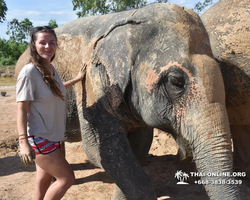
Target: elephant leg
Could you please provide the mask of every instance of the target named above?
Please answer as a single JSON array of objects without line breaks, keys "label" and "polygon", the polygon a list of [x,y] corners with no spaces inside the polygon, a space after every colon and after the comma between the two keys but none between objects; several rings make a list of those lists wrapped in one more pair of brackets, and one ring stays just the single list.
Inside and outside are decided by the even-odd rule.
[{"label": "elephant leg", "polygon": [[[128,133],[128,136],[127,136],[130,143],[130,146],[134,154],[142,166],[146,165],[149,151],[152,143],[153,137],[153,128],[147,128],[141,128],[134,131]],[[111,200],[118,200],[116,199],[123,200],[127,200],[127,199],[123,193],[117,185],[116,184],[114,190],[113,199]]]},{"label": "elephant leg", "polygon": [[234,171],[242,172],[246,172],[247,177],[245,178],[250,179],[250,144],[249,146],[250,140],[250,126],[231,126],[231,131],[233,142],[234,151],[233,155],[234,161]]},{"label": "elephant leg", "polygon": [[128,139],[130,143],[130,145],[136,157],[142,166],[145,166],[147,163],[148,153],[150,149],[152,143],[153,137],[153,128],[145,127],[147,128],[141,128],[134,131],[128,133]]},{"label": "elephant leg", "polygon": [[102,166],[107,173],[112,177],[116,184],[118,188],[115,189],[114,198],[115,200],[119,200],[124,198],[130,200],[156,200],[156,195],[155,195],[153,186],[149,178],[144,171],[134,154],[130,146],[128,139],[124,133],[119,132],[112,137],[107,140],[99,147],[100,151],[100,157],[102,158],[101,162]]},{"label": "elephant leg", "polygon": [[156,196],[155,194],[153,185],[141,166],[133,152],[131,148],[125,132],[120,132],[122,126],[117,119],[112,120],[111,116],[102,114],[104,115],[96,115],[95,118],[94,126],[87,123],[82,125],[82,134],[84,149],[90,161],[96,165],[102,167],[105,171],[114,181],[118,188],[116,188],[114,194],[113,199],[118,200],[122,199],[135,200],[156,200]]}]

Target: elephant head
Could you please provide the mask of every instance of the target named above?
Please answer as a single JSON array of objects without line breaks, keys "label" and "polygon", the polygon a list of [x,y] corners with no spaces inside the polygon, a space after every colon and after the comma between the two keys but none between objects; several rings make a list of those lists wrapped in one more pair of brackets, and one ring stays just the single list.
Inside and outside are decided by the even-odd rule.
[{"label": "elephant head", "polygon": [[[209,172],[232,172],[232,158],[230,130],[225,105],[225,95],[222,77],[219,67],[213,58],[207,33],[199,17],[195,12],[173,4],[153,4],[137,10],[117,13],[102,16],[82,18],[69,23],[57,29],[60,48],[54,64],[60,69],[61,75],[70,76],[77,73],[77,68],[83,63],[88,62],[85,84],[75,86],[78,114],[84,149],[91,162],[101,167],[112,177],[116,184],[114,199],[156,199],[153,186],[141,166],[145,160],[152,141],[152,131],[154,127],[172,134],[176,140],[184,157],[191,152],[196,163],[198,171],[205,174]],[[207,184],[205,188],[210,199],[238,199],[238,191],[234,185],[224,184],[217,185]],[[202,176],[202,179],[212,182],[214,177]],[[219,177],[226,180],[228,177]]]}]

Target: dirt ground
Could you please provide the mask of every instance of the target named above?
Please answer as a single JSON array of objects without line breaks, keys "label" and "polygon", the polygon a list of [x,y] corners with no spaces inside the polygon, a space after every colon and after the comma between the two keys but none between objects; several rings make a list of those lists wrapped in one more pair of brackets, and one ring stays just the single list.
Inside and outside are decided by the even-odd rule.
[{"label": "dirt ground", "polygon": [[[35,166],[28,167],[22,164],[17,154],[16,112],[15,94],[15,90],[14,86],[1,86],[0,91],[7,91],[6,97],[0,96],[0,183],[0,200],[14,200],[19,199],[24,200],[28,200],[32,199],[35,179]],[[153,143],[150,151],[150,155],[147,166],[144,169],[151,179],[154,185],[158,200],[168,199],[177,200],[204,200],[208,199],[205,191],[202,185],[195,184],[193,179],[188,179],[189,185],[181,185],[177,184],[178,180],[174,178],[176,172],[179,170],[186,172],[194,170],[190,166],[184,165],[179,160],[177,156],[177,147],[175,142],[171,136],[156,130]],[[76,143],[66,143],[66,156],[74,171],[76,178],[76,182],[67,192],[62,200],[109,200],[112,196],[114,185],[112,179],[101,169],[96,168],[89,163],[82,147],[81,141]],[[241,187],[241,194],[242,200],[246,200],[250,198],[250,189],[248,181],[243,180]]]}]

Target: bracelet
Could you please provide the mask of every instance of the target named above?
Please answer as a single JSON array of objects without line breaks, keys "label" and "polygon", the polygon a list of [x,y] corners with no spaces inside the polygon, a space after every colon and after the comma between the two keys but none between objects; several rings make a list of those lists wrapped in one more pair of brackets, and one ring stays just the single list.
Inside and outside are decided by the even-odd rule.
[{"label": "bracelet", "polygon": [[26,136],[27,138],[27,134],[22,134],[17,137]]},{"label": "bracelet", "polygon": [[70,80],[70,83],[73,88],[74,84],[72,80]]},{"label": "bracelet", "polygon": [[26,137],[24,138],[19,138],[19,141],[25,139],[29,139]]}]

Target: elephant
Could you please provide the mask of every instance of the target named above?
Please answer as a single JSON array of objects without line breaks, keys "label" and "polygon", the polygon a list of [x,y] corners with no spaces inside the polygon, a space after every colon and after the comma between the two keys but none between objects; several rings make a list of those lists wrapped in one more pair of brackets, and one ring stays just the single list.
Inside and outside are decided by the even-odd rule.
[{"label": "elephant", "polygon": [[[115,185],[113,199],[146,200],[154,200],[158,197],[155,193],[153,184],[142,168],[146,162],[153,137],[153,129],[156,128],[172,134],[178,144],[183,158],[192,153],[198,171],[207,174],[200,179],[212,183],[217,177],[207,176],[208,172],[233,172],[233,162],[230,130],[225,103],[225,90],[222,76],[219,66],[213,56],[206,30],[199,16],[192,10],[170,3],[150,4],[140,9],[131,10],[99,16],[86,17],[75,20],[56,29],[59,47],[54,63],[62,77],[67,80],[76,75],[80,66],[84,63],[88,65],[85,78],[81,84],[76,84],[68,105],[74,113],[69,115],[72,122],[77,112],[78,122],[69,125],[68,130],[72,129],[75,133],[80,130],[84,148],[90,162],[104,169],[114,181]],[[218,184],[220,185],[206,184],[204,186],[210,199],[240,199],[237,185]],[[16,66],[16,75],[28,59],[29,51],[27,50],[19,59]],[[219,177],[224,180],[229,180],[229,177]]]},{"label": "elephant", "polygon": [[246,172],[247,176],[246,178],[250,180],[250,117],[249,113],[250,105],[250,75],[249,71],[250,61],[250,34],[249,27],[250,21],[249,14],[249,8],[250,4],[248,0],[221,0],[205,12],[201,17],[202,20],[210,37],[210,41],[213,54],[219,65],[222,73],[226,95],[226,105],[233,142],[234,151],[233,155],[234,165],[234,171]]}]

